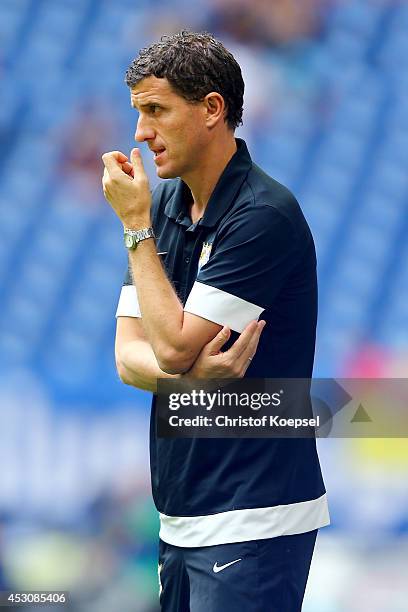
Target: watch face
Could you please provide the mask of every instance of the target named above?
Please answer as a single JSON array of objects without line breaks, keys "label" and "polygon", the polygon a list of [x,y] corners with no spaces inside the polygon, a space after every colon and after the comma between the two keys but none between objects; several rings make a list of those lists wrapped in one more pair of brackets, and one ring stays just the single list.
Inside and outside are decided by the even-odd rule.
[{"label": "watch face", "polygon": [[135,241],[134,237],[128,234],[125,234],[124,239],[125,246],[129,249],[131,249],[135,247]]}]

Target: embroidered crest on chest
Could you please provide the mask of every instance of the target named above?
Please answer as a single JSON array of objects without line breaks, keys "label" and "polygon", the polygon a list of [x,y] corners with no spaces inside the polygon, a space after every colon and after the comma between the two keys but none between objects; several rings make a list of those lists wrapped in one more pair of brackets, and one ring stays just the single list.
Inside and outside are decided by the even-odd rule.
[{"label": "embroidered crest on chest", "polygon": [[198,266],[198,270],[208,262],[211,252],[212,247],[212,243],[210,243],[204,242],[202,248],[199,260]]}]

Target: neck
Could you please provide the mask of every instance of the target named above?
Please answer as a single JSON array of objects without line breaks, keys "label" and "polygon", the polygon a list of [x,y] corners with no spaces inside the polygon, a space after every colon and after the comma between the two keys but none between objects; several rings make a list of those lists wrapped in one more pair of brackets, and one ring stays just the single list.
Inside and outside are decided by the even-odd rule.
[{"label": "neck", "polygon": [[236,152],[237,148],[236,142],[233,133],[230,138],[226,141],[221,142],[216,140],[209,144],[195,170],[180,178],[188,185],[193,197],[193,204],[194,216],[197,218],[201,217],[204,212],[213,191],[218,181],[226,166]]}]

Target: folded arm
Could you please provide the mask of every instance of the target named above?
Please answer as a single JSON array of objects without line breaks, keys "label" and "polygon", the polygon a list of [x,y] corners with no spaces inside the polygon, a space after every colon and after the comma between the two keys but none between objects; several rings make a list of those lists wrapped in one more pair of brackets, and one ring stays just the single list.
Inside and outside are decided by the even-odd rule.
[{"label": "folded arm", "polygon": [[[141,319],[130,317],[118,316],[115,347],[117,371],[122,382],[144,390],[157,392],[157,379],[162,378],[179,379],[182,375],[170,375],[160,369],[155,355],[144,333]],[[203,379],[238,378],[243,377],[256,351],[262,330],[265,324],[264,320],[258,323],[253,321],[245,329],[238,339],[227,352],[220,351],[231,335],[229,328],[222,328],[215,338],[204,346],[190,370],[186,375],[192,378]]]},{"label": "folded arm", "polygon": [[117,372],[122,382],[153,393],[157,392],[157,378],[172,378],[177,379],[180,375],[170,375],[160,369],[155,355],[145,335],[141,320],[137,318],[119,316],[117,320],[115,347],[115,356]]}]

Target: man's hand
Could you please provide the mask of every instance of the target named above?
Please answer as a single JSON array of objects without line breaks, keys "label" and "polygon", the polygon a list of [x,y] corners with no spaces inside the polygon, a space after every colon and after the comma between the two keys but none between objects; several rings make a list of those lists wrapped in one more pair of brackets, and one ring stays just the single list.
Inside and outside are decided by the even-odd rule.
[{"label": "man's hand", "polygon": [[124,383],[156,393],[158,379],[178,379],[180,383],[184,380],[189,385],[189,379],[229,379],[243,376],[250,364],[250,357],[253,357],[257,349],[260,336],[265,323],[253,321],[248,325],[234,344],[228,351],[221,353],[221,349],[230,337],[230,330],[225,327],[208,343],[204,346],[195,363],[187,374],[170,376],[161,371],[151,346],[144,333],[141,319],[120,316],[117,320],[117,326],[115,346],[115,354],[119,376]]},{"label": "man's hand", "polygon": [[265,321],[251,321],[247,326],[236,341],[228,351],[222,352],[221,349],[228,340],[231,332],[228,327],[223,327],[213,340],[204,346],[201,352],[192,367],[186,374],[187,378],[208,379],[235,378],[242,378],[245,374],[256,352],[261,334],[265,325]]},{"label": "man's hand", "polygon": [[102,182],[104,195],[125,227],[132,229],[140,229],[150,225],[150,218],[151,196],[148,178],[143,166],[140,150],[134,147],[131,152],[131,163],[129,163],[128,157],[119,151],[105,153],[102,158],[105,167]]}]

